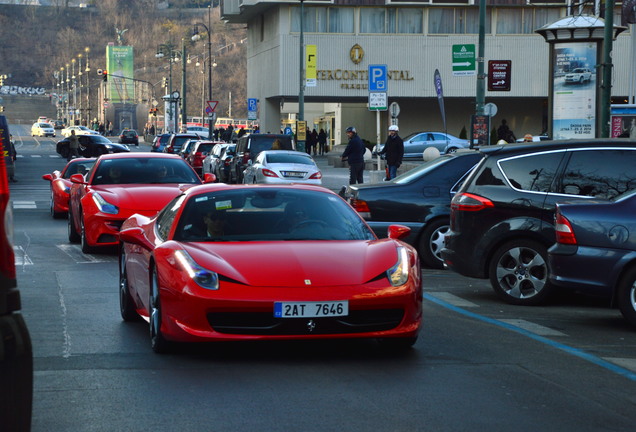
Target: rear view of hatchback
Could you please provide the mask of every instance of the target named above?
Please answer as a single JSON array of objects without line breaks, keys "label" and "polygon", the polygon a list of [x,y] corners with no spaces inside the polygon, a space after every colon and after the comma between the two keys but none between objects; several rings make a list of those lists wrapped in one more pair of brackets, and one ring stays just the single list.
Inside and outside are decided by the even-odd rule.
[{"label": "rear view of hatchback", "polygon": [[486,147],[481,150],[485,157],[460,189],[451,202],[451,223],[441,255],[447,267],[465,276],[490,279],[492,287],[499,297],[510,304],[533,305],[545,301],[553,290],[548,262],[547,250],[555,241],[554,212],[557,201],[588,200],[595,197],[610,199],[636,186],[636,143],[625,140],[600,139],[583,141],[547,141],[540,143],[514,144]]}]

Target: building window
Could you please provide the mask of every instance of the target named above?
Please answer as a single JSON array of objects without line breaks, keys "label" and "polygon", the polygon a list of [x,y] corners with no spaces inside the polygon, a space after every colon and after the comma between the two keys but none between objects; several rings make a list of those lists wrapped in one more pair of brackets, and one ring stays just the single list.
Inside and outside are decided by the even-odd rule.
[{"label": "building window", "polygon": [[398,28],[397,33],[408,34],[421,34],[423,31],[423,9],[417,8],[400,8],[398,11]]},{"label": "building window", "polygon": [[518,8],[497,8],[496,34],[522,34],[522,9]]},{"label": "building window", "polygon": [[[354,33],[354,8],[310,7],[304,6],[304,14],[303,31],[310,33]],[[291,32],[300,32],[300,7],[293,7],[291,10]]]},{"label": "building window", "polygon": [[[454,8],[436,8],[428,8],[428,25],[430,34],[479,34],[479,8],[466,8],[462,7]],[[491,9],[487,9],[486,16],[485,33],[491,33]]]},{"label": "building window", "polygon": [[386,8],[360,8],[360,33],[386,33]]}]

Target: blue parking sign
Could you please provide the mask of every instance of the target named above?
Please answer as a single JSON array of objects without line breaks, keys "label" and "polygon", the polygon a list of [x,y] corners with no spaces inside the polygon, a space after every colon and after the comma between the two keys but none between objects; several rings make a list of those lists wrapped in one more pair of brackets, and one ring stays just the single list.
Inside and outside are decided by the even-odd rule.
[{"label": "blue parking sign", "polygon": [[369,65],[368,70],[368,80],[369,78],[368,86],[369,92],[385,92],[388,90],[387,75],[387,65]]},{"label": "blue parking sign", "polygon": [[252,111],[255,112],[257,111],[257,99],[255,98],[248,98],[248,111]]}]

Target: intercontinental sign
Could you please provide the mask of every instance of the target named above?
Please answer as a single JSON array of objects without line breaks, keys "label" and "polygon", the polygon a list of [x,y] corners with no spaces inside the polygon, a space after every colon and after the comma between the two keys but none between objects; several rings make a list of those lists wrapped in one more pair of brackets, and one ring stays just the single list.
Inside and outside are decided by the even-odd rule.
[{"label": "intercontinental sign", "polygon": [[[368,89],[368,70],[357,70],[335,69],[333,70],[317,70],[317,80],[330,81],[342,81],[339,86],[343,89]],[[406,70],[388,70],[387,75],[389,80],[400,81],[411,81],[415,79],[410,75],[410,71]]]}]

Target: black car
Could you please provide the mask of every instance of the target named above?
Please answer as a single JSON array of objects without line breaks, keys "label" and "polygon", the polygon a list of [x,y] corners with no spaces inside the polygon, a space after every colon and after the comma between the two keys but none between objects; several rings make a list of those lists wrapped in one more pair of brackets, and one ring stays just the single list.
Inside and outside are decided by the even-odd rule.
[{"label": "black car", "polygon": [[187,141],[192,140],[199,141],[200,139],[199,135],[192,133],[179,133],[175,134],[172,134],[169,139],[163,150],[164,153],[179,154],[179,153],[183,146]]},{"label": "black car", "polygon": [[[114,143],[107,138],[100,135],[78,135],[79,145],[78,153],[83,157],[96,157],[102,154],[126,152],[130,151],[127,145]],[[66,138],[59,141],[56,146],[56,150],[63,158],[67,158],[69,153],[69,138]]]},{"label": "black car", "polygon": [[443,243],[444,236],[449,229],[450,219],[450,202],[463,180],[483,156],[479,152],[472,150],[462,150],[441,156],[403,174],[390,181],[378,184],[349,185],[343,195],[361,215],[380,238],[386,237],[389,224],[400,224],[412,228],[409,236],[403,240],[417,248],[423,264],[432,268],[443,268],[443,263],[440,253]]},{"label": "black car", "polygon": [[132,129],[126,129],[121,132],[121,133],[119,137],[119,143],[122,144],[135,144],[133,145],[139,146],[139,142],[138,135],[137,131]]},{"label": "black car", "polygon": [[636,325],[636,237],[631,233],[636,233],[636,191],[632,191],[613,200],[592,200],[579,203],[557,203],[555,220],[556,226],[556,242],[549,250],[550,282],[558,286],[586,294],[602,296],[611,299],[612,305],[617,305],[623,315],[632,325]]},{"label": "black car", "polygon": [[547,250],[555,241],[555,202],[567,200],[611,199],[636,187],[636,142],[622,139],[599,139],[593,140],[550,141],[482,147],[481,151],[485,156],[451,201],[451,228],[445,239],[442,255],[445,265],[463,275],[478,278],[490,278],[491,285],[499,297],[511,304],[532,305],[545,301],[553,290],[548,262]]},{"label": "black car", "polygon": [[151,152],[163,152],[163,151],[169,140],[172,135],[171,133],[166,133],[155,136],[151,148]]},{"label": "black car", "polygon": [[231,163],[229,182],[234,183],[243,183],[243,172],[247,166],[249,160],[253,161],[260,152],[266,150],[295,150],[295,143],[292,135],[280,134],[251,134],[239,138],[236,144],[236,154]]}]

